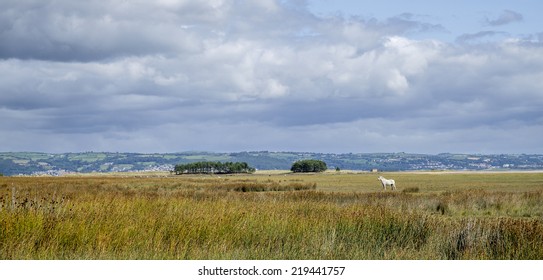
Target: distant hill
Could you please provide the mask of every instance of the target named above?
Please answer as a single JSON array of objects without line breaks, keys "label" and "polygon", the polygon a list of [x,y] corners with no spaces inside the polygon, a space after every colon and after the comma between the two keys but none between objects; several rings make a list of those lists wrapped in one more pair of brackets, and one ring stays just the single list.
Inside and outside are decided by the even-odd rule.
[{"label": "distant hill", "polygon": [[499,155],[443,154],[434,155],[399,153],[357,153],[341,154],[253,151],[251,152],[223,153],[203,152],[191,152],[156,154],[93,152],[56,154],[33,152],[0,152],[0,173],[7,176],[22,174],[28,175],[35,174],[61,175],[66,173],[77,172],[85,173],[94,172],[155,171],[170,171],[177,164],[201,161],[240,162],[245,162],[259,170],[289,170],[293,162],[304,159],[315,159],[325,161],[329,169],[365,170],[377,169],[387,171],[428,170],[528,170],[543,169],[543,155],[511,155],[505,154]]}]

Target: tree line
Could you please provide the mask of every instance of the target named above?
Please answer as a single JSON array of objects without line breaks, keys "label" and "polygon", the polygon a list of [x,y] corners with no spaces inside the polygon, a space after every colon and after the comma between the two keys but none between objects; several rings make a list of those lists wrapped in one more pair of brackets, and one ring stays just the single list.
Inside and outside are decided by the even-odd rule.
[{"label": "tree line", "polygon": [[174,170],[176,175],[185,174],[223,174],[246,173],[251,173],[255,172],[255,168],[251,167],[245,162],[220,162],[203,161],[199,162],[196,162],[184,164],[179,164],[175,166]]},{"label": "tree line", "polygon": [[322,172],[327,170],[327,166],[325,162],[320,160],[301,160],[293,163],[291,170],[293,172]]}]

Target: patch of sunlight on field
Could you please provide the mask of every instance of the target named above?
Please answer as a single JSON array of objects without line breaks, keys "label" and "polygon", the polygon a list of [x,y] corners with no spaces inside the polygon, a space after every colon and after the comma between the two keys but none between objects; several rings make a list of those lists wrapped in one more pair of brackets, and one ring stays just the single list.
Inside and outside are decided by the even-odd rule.
[{"label": "patch of sunlight on field", "polygon": [[322,173],[293,173],[287,170],[259,170],[252,174],[214,175],[173,175],[169,172],[158,171],[136,172],[91,173],[83,174],[72,174],[67,176],[80,177],[96,176],[109,177],[138,177],[142,178],[165,177],[181,180],[188,178],[197,178],[205,180],[237,179],[261,182],[271,181],[280,182],[294,182],[317,183],[317,190],[327,192],[351,192],[362,193],[383,191],[377,176],[383,176],[396,181],[399,192],[408,189],[418,189],[418,193],[469,190],[476,190],[518,192],[543,190],[543,172],[409,172],[380,172],[376,173],[355,171],[329,171]]},{"label": "patch of sunlight on field", "polygon": [[329,192],[378,192],[383,190],[377,177],[382,176],[395,180],[399,191],[412,188],[418,188],[419,192],[437,192],[467,190],[475,190],[498,191],[517,192],[543,190],[543,172],[428,172],[381,172],[377,173],[365,172],[343,171],[339,172],[331,171],[320,173],[297,174],[284,170],[280,171],[259,171],[253,175],[235,175],[244,178],[251,178],[259,180],[295,181],[302,182],[313,182],[317,184],[317,190]]}]

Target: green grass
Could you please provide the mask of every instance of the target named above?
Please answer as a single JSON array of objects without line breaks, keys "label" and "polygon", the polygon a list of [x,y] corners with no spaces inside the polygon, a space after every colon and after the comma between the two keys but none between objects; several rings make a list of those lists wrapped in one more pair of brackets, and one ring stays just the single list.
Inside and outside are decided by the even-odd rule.
[{"label": "green grass", "polygon": [[46,177],[0,177],[0,259],[543,259],[543,173],[517,173],[423,174],[407,173],[381,174],[398,182],[398,191],[381,191],[375,174],[330,173],[307,175],[272,172],[253,175],[150,177],[75,176],[58,178]]},{"label": "green grass", "polygon": [[194,161],[228,161],[232,159],[229,156],[225,155],[224,156],[220,155],[191,155],[189,156],[183,156],[184,159]]},{"label": "green grass", "polygon": [[81,153],[77,154],[68,154],[68,157],[70,161],[76,161],[74,160],[85,162],[94,162],[106,159],[107,158],[107,154],[103,153]]}]

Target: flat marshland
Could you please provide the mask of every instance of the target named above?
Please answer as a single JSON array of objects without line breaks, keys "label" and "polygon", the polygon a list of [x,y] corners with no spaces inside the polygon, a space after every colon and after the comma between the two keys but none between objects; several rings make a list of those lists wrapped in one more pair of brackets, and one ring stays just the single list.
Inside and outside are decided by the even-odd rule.
[{"label": "flat marshland", "polygon": [[[543,173],[386,173],[382,174],[335,172],[316,174],[292,174],[275,172],[228,176],[130,176],[0,177],[0,259],[543,259]],[[396,180],[398,191],[382,191],[377,179],[379,175]]]}]

